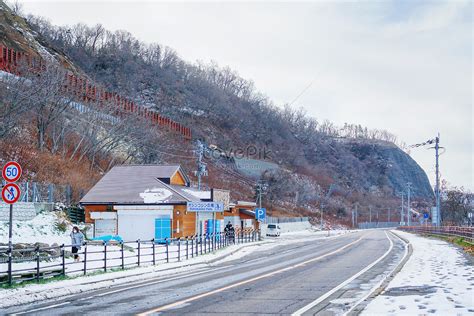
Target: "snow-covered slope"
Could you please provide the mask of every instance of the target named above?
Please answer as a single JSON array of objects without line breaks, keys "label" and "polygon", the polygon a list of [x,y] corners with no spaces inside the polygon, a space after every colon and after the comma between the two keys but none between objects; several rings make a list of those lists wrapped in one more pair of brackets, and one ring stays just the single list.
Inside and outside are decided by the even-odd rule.
[{"label": "snow-covered slope", "polygon": [[[35,243],[37,242],[46,243],[50,245],[54,243],[61,244],[70,244],[70,239],[69,235],[72,227],[62,212],[40,212],[33,220],[27,221],[13,221],[13,243]],[[0,222],[0,243],[4,244],[8,243],[8,222]],[[60,229],[61,226],[64,229]]]}]

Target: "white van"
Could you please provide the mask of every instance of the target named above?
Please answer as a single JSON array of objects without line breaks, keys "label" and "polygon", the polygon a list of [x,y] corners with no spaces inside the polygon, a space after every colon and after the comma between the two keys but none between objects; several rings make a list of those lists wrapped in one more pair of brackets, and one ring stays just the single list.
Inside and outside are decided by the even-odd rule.
[{"label": "white van", "polygon": [[267,227],[266,236],[272,236],[276,237],[280,236],[280,226],[279,226],[276,224],[268,224]]}]

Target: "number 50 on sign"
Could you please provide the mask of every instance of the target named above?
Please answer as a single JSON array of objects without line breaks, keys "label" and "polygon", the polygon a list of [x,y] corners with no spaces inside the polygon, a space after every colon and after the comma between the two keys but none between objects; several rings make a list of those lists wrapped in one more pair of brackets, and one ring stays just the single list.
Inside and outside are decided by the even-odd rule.
[{"label": "number 50 on sign", "polygon": [[2,174],[3,178],[8,182],[16,182],[21,176],[22,171],[21,167],[17,162],[11,161],[10,161],[3,167]]}]

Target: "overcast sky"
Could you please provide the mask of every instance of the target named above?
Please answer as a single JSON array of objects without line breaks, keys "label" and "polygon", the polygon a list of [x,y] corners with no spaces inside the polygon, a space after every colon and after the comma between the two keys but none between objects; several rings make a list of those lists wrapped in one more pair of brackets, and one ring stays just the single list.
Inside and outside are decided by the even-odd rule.
[{"label": "overcast sky", "polygon": [[[423,142],[441,133],[441,144],[447,148],[440,161],[442,177],[452,184],[474,190],[473,173],[472,38],[473,7],[471,1],[428,1],[304,2],[300,3],[280,2],[188,2],[66,1],[59,2],[47,1],[23,1],[25,12],[47,17],[53,24],[62,25],[80,22],[92,25],[99,23],[112,30],[124,29],[146,43],[156,42],[174,48],[182,58],[188,61],[215,61],[222,65],[228,65],[245,78],[253,80],[259,90],[267,95],[278,105],[289,103],[304,91],[292,106],[305,108],[308,114],[321,120],[328,119],[339,125],[349,122],[390,131],[408,144]],[[422,148],[411,150],[411,155],[424,169],[434,184],[434,151]]]}]

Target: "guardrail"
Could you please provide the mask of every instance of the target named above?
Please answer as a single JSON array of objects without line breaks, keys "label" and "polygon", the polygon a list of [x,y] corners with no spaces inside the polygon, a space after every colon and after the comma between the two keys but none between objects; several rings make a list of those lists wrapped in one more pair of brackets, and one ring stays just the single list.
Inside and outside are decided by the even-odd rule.
[{"label": "guardrail", "polygon": [[304,222],[309,221],[309,217],[275,217],[267,216],[266,219],[266,223],[269,224],[289,223],[300,222]]},{"label": "guardrail", "polygon": [[474,244],[474,227],[449,226],[443,226],[439,227],[431,226],[402,226],[398,228],[398,229],[410,232],[425,234],[429,234],[447,236],[457,237],[464,238],[465,241]]},{"label": "guardrail", "polygon": [[182,238],[167,238],[160,240],[147,240],[125,241],[119,242],[113,241],[103,242],[92,241],[84,242],[77,254],[80,260],[75,261],[71,252],[72,245],[62,245],[54,247],[37,247],[26,249],[14,248],[10,254],[9,249],[0,249],[0,258],[8,256],[6,261],[0,262],[0,285],[18,283],[26,281],[47,279],[58,276],[77,275],[85,275],[91,272],[101,271],[106,272],[112,269],[123,270],[130,267],[149,265],[156,265],[160,263],[178,262],[199,256],[235,244],[249,243],[259,240],[260,234],[259,230],[240,230],[233,234],[225,233],[195,235]]}]

